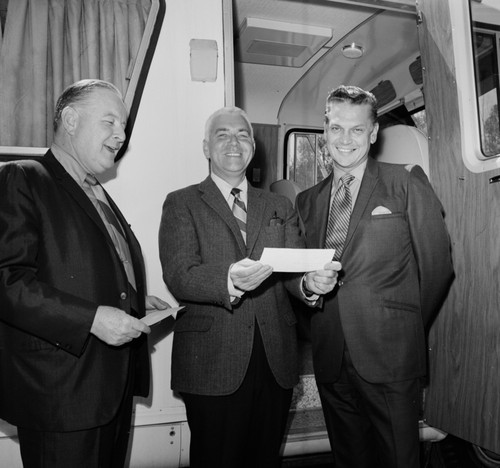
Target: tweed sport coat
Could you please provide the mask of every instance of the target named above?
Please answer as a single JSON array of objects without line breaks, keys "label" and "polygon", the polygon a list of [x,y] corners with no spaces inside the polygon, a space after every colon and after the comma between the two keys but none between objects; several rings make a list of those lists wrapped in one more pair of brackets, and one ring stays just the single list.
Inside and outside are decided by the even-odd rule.
[{"label": "tweed sport coat", "polygon": [[237,223],[226,201],[212,179],[209,177],[201,183],[168,194],[164,203],[159,237],[160,255],[166,284],[174,295],[187,308],[178,317],[174,332],[171,385],[174,390],[205,395],[225,395],[234,392],[240,385],[245,375],[252,351],[255,324],[258,323],[270,367],[279,385],[290,389],[298,382],[298,366],[296,332],[296,320],[289,299],[287,290],[300,298],[300,279],[302,275],[274,273],[254,291],[245,293],[237,304],[232,304],[228,291],[228,271],[231,264],[247,257],[256,260],[260,259],[264,247],[304,247],[299,233],[297,219],[290,201],[284,197],[248,186],[247,245],[245,245]]}]

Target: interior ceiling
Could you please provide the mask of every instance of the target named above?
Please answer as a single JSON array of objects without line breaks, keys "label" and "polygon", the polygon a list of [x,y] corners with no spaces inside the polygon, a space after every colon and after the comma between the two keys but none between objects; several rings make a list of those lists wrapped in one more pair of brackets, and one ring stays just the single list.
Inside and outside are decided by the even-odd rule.
[{"label": "interior ceiling", "polygon": [[[329,48],[334,44],[349,30],[356,25],[359,19],[352,19],[352,12],[368,12],[373,13],[373,9],[357,6],[347,6],[327,0],[321,1],[279,0],[233,0],[233,10],[236,60],[240,62],[250,62],[249,57],[242,58],[242,51],[238,50],[240,43],[239,39],[240,33],[245,32],[247,19],[269,21],[273,21],[284,24],[297,25],[297,26],[329,29],[331,33],[331,39],[324,43],[323,48]],[[271,27],[266,30],[269,35],[274,28]],[[343,27],[331,28],[335,24]],[[313,62],[318,58],[313,57]],[[277,36],[276,40],[280,42]]]},{"label": "interior ceiling", "polygon": [[[415,0],[233,0],[233,25],[235,56],[235,104],[250,111],[255,120],[261,122],[274,122],[266,116],[277,116],[283,102],[297,86],[303,75],[320,75],[311,81],[318,84],[323,72],[338,73],[327,77],[332,82],[352,81],[359,64],[363,63],[363,69],[373,71],[367,76],[379,80],[364,86],[376,86],[377,82],[387,79],[385,71],[408,59],[414,60],[415,24]],[[304,64],[285,63],[282,52],[291,53],[284,45],[284,38],[266,28],[265,44],[259,44],[265,48],[274,40],[278,41],[277,47],[270,47],[266,52],[265,62],[243,54],[239,35],[250,17],[264,22],[289,23],[323,29],[328,28],[332,35]],[[364,49],[363,62],[342,57],[340,49],[354,42]],[[388,15],[398,19],[386,29],[375,31],[372,19]],[[408,32],[401,31],[395,40],[391,29],[397,24],[401,24]],[[395,83],[398,99],[409,91]],[[326,53],[330,57],[327,63],[313,67]],[[259,40],[259,31],[246,42],[250,44]],[[334,62],[342,68],[328,69]],[[268,60],[274,53],[275,57]]]},{"label": "interior ceiling", "polygon": [[[266,89],[273,93],[277,93],[284,96],[306,71],[335,44],[362,21],[374,14],[375,9],[352,4],[348,5],[325,0],[233,0],[233,30],[235,38],[235,64],[236,102],[241,101],[239,94],[248,94],[250,88]],[[253,63],[251,59],[244,58],[238,49],[239,45],[238,35],[247,18],[254,18],[331,29],[331,39],[324,43],[318,51],[301,66],[284,66],[282,57],[276,56],[276,65]]]}]

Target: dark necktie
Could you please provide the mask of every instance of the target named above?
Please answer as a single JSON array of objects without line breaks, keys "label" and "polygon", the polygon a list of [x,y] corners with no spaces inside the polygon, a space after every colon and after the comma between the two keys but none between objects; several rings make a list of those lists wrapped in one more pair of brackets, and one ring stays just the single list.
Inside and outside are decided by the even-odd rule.
[{"label": "dark necktie", "polygon": [[131,260],[130,252],[124,231],[115,213],[109,203],[102,187],[93,175],[88,174],[85,179],[84,187],[85,191],[95,206],[105,225],[112,240],[118,254],[123,264],[129,282],[135,290],[136,286],[135,277]]},{"label": "dark necktie", "polygon": [[328,222],[327,233],[325,243],[325,248],[335,248],[334,260],[338,260],[341,256],[347,234],[352,207],[352,199],[349,187],[350,183],[355,179],[351,174],[346,174],[341,177],[339,186],[334,196],[330,210]]},{"label": "dark necktie", "polygon": [[246,224],[247,214],[245,205],[243,201],[241,200],[240,195],[241,190],[237,188],[234,188],[230,191],[234,198],[232,209],[232,211],[235,217],[239,227],[242,235],[246,244]]}]

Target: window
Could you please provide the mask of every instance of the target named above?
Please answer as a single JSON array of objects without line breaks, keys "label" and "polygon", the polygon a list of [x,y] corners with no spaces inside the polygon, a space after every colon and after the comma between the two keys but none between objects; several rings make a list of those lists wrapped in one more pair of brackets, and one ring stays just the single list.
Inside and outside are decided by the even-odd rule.
[{"label": "window", "polygon": [[457,1],[453,0],[453,8],[450,8],[451,32],[452,36],[456,86],[458,94],[460,133],[463,160],[466,168],[475,173],[498,169],[498,159],[500,155],[498,113],[499,82],[498,77],[498,56],[500,25],[500,3],[496,0],[463,0]]},{"label": "window", "polygon": [[295,181],[303,190],[314,185],[328,176],[332,169],[332,162],[330,157],[323,147],[322,131],[318,130],[299,130],[293,129],[287,133],[286,140],[286,157],[285,178]]},{"label": "window", "polygon": [[482,153],[487,157],[495,156],[500,153],[499,95],[500,86],[498,68],[500,36],[499,27],[479,23],[475,23],[473,29],[473,37],[475,69],[476,90]]},{"label": "window", "polygon": [[130,114],[127,130],[127,136],[131,132],[141,93],[164,15],[166,0],[47,0],[43,2],[35,0],[0,1],[0,102],[0,159],[42,155],[52,141],[52,118],[56,99],[68,85],[81,79],[90,78],[104,79],[116,85],[121,91]]},{"label": "window", "polygon": [[412,113],[411,116],[415,126],[425,135],[427,136],[428,133],[427,130],[426,112],[424,108],[421,108]]}]

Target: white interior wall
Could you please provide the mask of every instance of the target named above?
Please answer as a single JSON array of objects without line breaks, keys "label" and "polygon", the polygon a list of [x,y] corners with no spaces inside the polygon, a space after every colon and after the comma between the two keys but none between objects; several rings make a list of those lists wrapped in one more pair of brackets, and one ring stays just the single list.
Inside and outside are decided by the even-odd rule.
[{"label": "white interior wall", "polygon": [[[205,119],[215,110],[224,105],[224,96],[222,30],[222,0],[166,0],[167,5],[164,22],[144,91],[127,153],[117,166],[117,177],[107,182],[106,187],[121,208],[141,243],[147,267],[149,292],[164,297],[165,293],[158,256],[157,236],[163,200],[168,192],[202,180],[208,173],[208,165],[202,151]],[[193,38],[216,40],[219,53],[217,82],[191,82],[189,41]],[[193,15],[192,11],[205,11],[204,15]]]},{"label": "white interior wall", "polygon": [[[223,36],[222,27],[222,0],[167,0],[164,22],[149,73],[128,150],[118,165],[116,178],[108,181],[105,185],[125,215],[141,244],[146,264],[149,293],[170,301],[169,295],[162,279],[157,238],[163,202],[168,192],[199,182],[208,175],[208,165],[202,151],[205,121],[212,112],[224,104]],[[152,356],[154,377],[153,402],[151,409],[138,407],[138,423],[171,420],[183,417],[183,407],[171,415],[165,413],[170,406],[179,407],[179,401],[172,396],[170,390],[170,348],[172,335],[155,345],[155,351]],[[192,82],[190,75],[190,50],[189,43],[192,38],[216,40],[218,50],[217,80],[213,82]],[[203,15],[192,13],[204,11]]]}]

